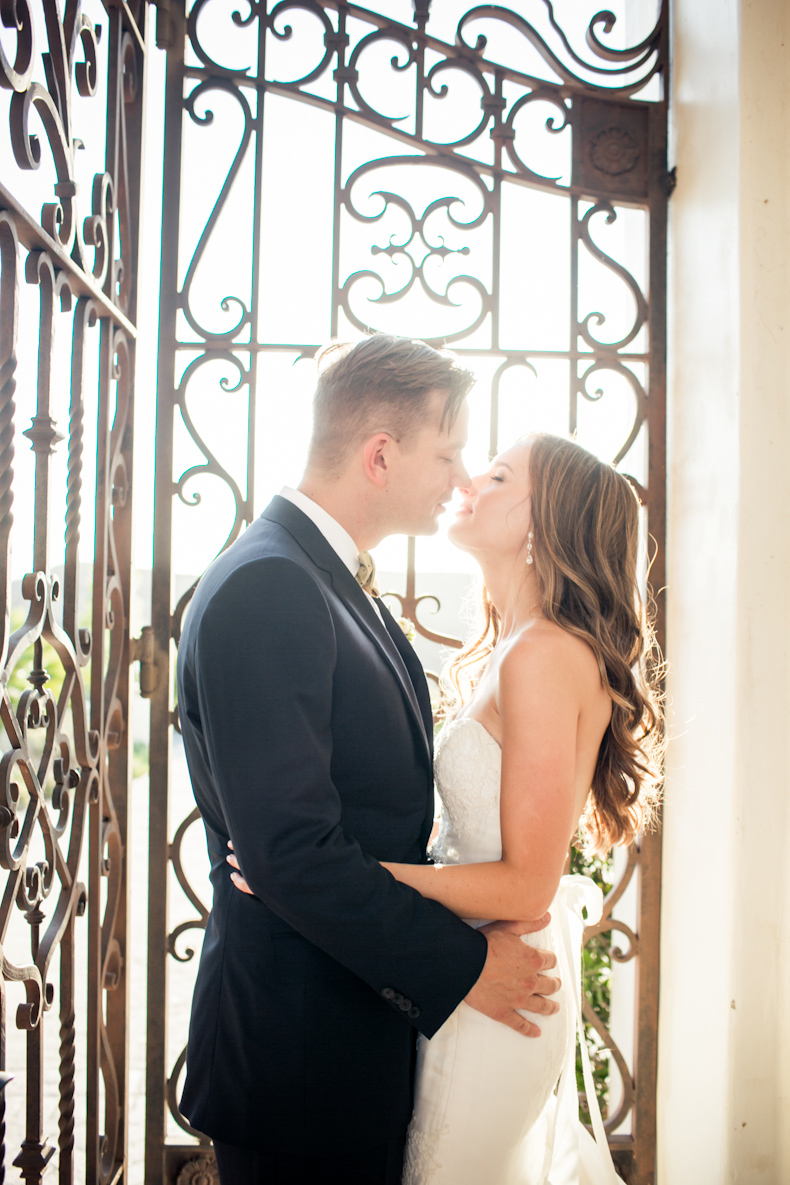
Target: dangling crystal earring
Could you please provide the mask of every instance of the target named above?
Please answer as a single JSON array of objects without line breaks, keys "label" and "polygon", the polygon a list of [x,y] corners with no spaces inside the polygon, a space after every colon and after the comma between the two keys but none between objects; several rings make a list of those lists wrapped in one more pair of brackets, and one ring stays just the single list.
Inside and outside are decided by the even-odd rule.
[{"label": "dangling crystal earring", "polygon": [[529,530],[528,539],[526,561],[526,565],[532,565],[534,561],[532,553],[533,545],[533,532]]}]

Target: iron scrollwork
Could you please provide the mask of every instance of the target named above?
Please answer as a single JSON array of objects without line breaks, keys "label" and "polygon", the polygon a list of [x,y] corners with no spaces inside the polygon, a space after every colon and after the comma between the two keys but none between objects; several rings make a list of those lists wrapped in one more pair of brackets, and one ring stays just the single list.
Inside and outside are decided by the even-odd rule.
[{"label": "iron scrollwork", "polygon": [[[13,61],[0,46],[0,88],[10,93],[7,115],[15,164],[23,173],[41,173],[47,151],[54,169],[54,188],[38,185],[39,209],[26,208],[10,161],[0,187],[0,579],[4,601],[0,650],[0,721],[4,733],[0,769],[0,859],[5,881],[0,906],[2,1058],[13,1048],[14,1091],[26,1092],[24,1128],[0,1122],[14,1164],[26,1182],[39,1183],[53,1158],[62,1182],[78,1179],[102,1185],[126,1170],[126,816],[128,745],[131,427],[133,406],[135,270],[142,95],[139,87],[144,49],[141,5],[107,5],[107,20],[95,25],[77,0],[41,0],[40,23],[31,0],[7,0],[1,20],[16,42]],[[106,133],[106,163],[89,188],[87,208],[81,207],[74,156],[82,147],[75,115],[74,93],[92,101]],[[80,597],[81,535],[85,499],[94,495],[86,483],[85,433],[97,441],[92,608]],[[37,342],[36,406],[33,417],[23,428],[15,397],[20,333]],[[25,503],[32,507],[32,569],[15,582],[10,543],[25,526]],[[13,1019],[25,1035],[25,1053],[7,1041],[6,997],[16,983],[26,992]],[[35,458],[35,491],[19,493],[22,468],[14,462],[21,443],[30,444]],[[78,1072],[87,1078],[87,1131],[76,1132]],[[20,287],[24,282],[38,295],[38,325],[20,313]],[[56,366],[54,342],[65,334],[72,358],[66,372]],[[45,1117],[54,1100],[58,1114],[57,1145],[45,1134]],[[44,1018],[53,1009],[59,1013],[58,1041],[53,1047]],[[20,951],[20,917],[27,926],[26,959],[11,958],[10,950]],[[54,496],[61,472],[55,461],[66,445],[63,496]],[[37,54],[35,27],[43,27],[47,47]],[[86,1150],[84,1167],[76,1162],[77,1137]],[[6,1171],[6,1147],[0,1148],[0,1180]],[[24,507],[20,523],[14,524],[14,500]]]},{"label": "iron scrollwork", "polygon": [[[229,32],[246,30],[233,62],[217,32],[218,0],[197,0],[173,37],[182,40],[169,77],[170,101],[182,104],[183,126],[207,127],[215,121],[208,97],[226,98],[242,115],[212,210],[184,253],[181,283],[175,252],[162,282],[162,301],[182,311],[189,333],[172,320],[161,341],[158,469],[164,490],[197,510],[201,501],[188,484],[201,475],[217,478],[231,496],[224,548],[253,516],[255,412],[262,364],[279,352],[297,359],[314,357],[319,340],[269,335],[261,316],[262,289],[279,278],[261,273],[261,243],[278,228],[261,222],[260,194],[266,187],[263,135],[270,96],[325,113],[334,126],[331,293],[324,337],[382,329],[446,344],[489,371],[489,451],[497,452],[505,386],[518,374],[545,383],[546,366],[562,364],[568,379],[560,395],[567,431],[576,432],[587,408],[600,405],[618,384],[630,400],[607,459],[628,469],[659,540],[663,521],[663,262],[667,184],[666,160],[667,4],[659,3],[656,24],[636,45],[614,47],[615,16],[601,11],[573,34],[561,25],[549,0],[516,9],[490,3],[469,8],[445,40],[432,32],[443,14],[427,0],[413,0],[413,25],[343,0],[253,1],[230,17]],[[504,193],[538,191],[567,210],[566,241],[570,264],[566,346],[543,348],[523,318],[517,340],[503,332]],[[632,1185],[647,1185],[654,1148],[655,993],[642,986],[637,1009],[638,1076],[588,1003],[587,1015],[623,1081],[623,1097],[606,1120],[623,1170]],[[656,964],[658,914],[658,841],[647,837],[607,900],[605,920],[613,964],[639,961],[642,984]],[[235,391],[249,402],[245,479],[231,473],[190,412],[190,386],[207,363],[220,360],[235,373],[222,379],[218,396]],[[164,894],[151,906],[150,926],[172,966],[193,960],[192,939],[206,923],[207,907],[183,856],[185,837],[197,818],[193,811],[177,824],[172,844],[163,821],[159,843],[162,865],[173,869],[188,916],[171,925]],[[211,243],[232,242],[238,258],[239,227],[227,234],[232,189],[253,177],[250,267],[246,279],[201,290],[199,266]],[[194,585],[170,606],[172,509],[163,499],[157,526],[156,654],[169,668]],[[639,281],[630,261],[605,241],[626,207],[644,212],[644,244],[650,254],[649,287]],[[452,647],[461,644],[420,619],[433,594],[417,595],[416,543],[409,541],[404,589],[391,592],[423,641]],[[176,719],[164,679],[151,727],[159,763],[152,763],[152,792],[167,800],[167,722]],[[174,124],[168,148],[176,162],[165,185],[165,235],[178,238],[177,188],[191,166],[181,131]],[[148,1085],[182,1131],[190,1131],[176,1104],[184,1050],[167,1067],[163,1056],[150,1071]],[[606,277],[605,288],[630,310],[618,329],[607,305],[583,292],[579,273],[588,263]],[[635,929],[617,914],[627,882],[638,880],[643,906]],[[192,1153],[166,1141],[164,1121],[155,1118],[147,1130],[152,1165],[163,1146],[172,1158]],[[176,421],[200,458],[174,470],[173,432]],[[351,132],[375,133],[377,146],[361,159],[344,156]],[[563,167],[542,167],[540,145],[563,145]],[[397,82],[400,105],[376,85],[387,70]],[[421,310],[427,306],[446,319],[425,330]],[[219,304],[219,328],[204,314],[213,300]],[[646,442],[648,463],[640,468],[640,442]],[[660,552],[652,578],[662,586]],[[527,278],[523,289],[539,287],[540,276]]]}]

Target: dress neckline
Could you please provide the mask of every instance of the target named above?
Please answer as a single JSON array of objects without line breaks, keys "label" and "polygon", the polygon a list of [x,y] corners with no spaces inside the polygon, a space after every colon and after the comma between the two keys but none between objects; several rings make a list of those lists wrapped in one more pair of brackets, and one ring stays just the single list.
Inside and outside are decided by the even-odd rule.
[{"label": "dress neckline", "polygon": [[449,728],[466,723],[475,724],[496,748],[501,751],[501,744],[478,719],[469,715],[464,715],[453,718],[449,723]]}]

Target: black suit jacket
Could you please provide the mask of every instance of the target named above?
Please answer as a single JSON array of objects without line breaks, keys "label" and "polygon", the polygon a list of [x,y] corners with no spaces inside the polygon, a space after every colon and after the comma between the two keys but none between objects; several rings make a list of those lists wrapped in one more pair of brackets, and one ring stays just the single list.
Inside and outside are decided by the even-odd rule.
[{"label": "black suit jacket", "polygon": [[[442,907],[397,882],[378,861],[424,863],[433,805],[431,713],[427,685],[418,659],[396,622],[382,605],[384,625],[348,570],[312,522],[290,502],[277,496],[259,519],[209,569],[199,584],[186,618],[178,659],[179,714],[194,793],[206,826],[214,895],[194,994],[182,1111],[197,1129],[226,1143],[327,1153],[383,1143],[402,1132],[410,1119],[412,1069],[416,1029],[431,1037],[467,993],[481,972],[486,957],[486,939]],[[225,860],[229,836],[255,898],[234,889]]]}]

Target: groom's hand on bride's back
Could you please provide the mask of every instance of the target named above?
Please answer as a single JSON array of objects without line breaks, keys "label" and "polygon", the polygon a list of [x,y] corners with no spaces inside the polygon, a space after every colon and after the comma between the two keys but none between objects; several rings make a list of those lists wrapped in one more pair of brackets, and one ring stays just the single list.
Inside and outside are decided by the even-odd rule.
[{"label": "groom's hand on bride's back", "polygon": [[466,1003],[477,1010],[529,1037],[540,1036],[540,1028],[519,1014],[519,1009],[542,1015],[550,1015],[558,1011],[560,1005],[550,997],[562,986],[558,977],[549,973],[556,965],[556,955],[522,943],[520,935],[538,931],[548,926],[549,916],[545,916],[535,922],[496,922],[481,928],[488,941],[488,952],[482,973],[466,998]]}]

